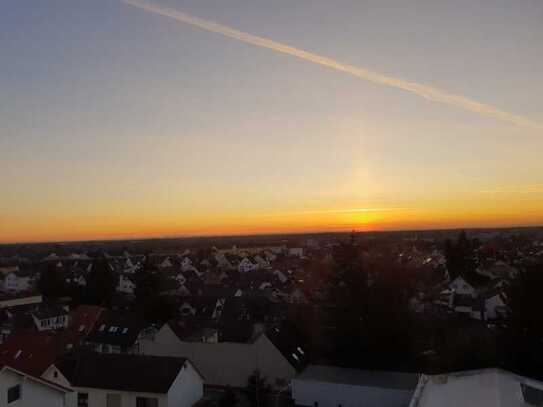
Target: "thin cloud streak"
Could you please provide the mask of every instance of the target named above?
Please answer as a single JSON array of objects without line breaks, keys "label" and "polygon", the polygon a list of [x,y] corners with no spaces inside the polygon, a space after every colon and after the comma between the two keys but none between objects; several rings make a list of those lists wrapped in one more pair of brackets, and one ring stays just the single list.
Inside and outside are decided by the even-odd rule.
[{"label": "thin cloud streak", "polygon": [[465,96],[450,93],[434,87],[416,82],[412,82],[389,76],[361,67],[343,63],[335,60],[262,37],[243,32],[228,26],[199,18],[174,9],[165,7],[141,0],[120,0],[125,4],[132,6],[157,14],[174,19],[181,22],[240,41],[286,54],[356,76],[371,82],[403,90],[432,101],[449,105],[504,122],[524,127],[543,130],[543,124],[522,116],[501,110],[493,106],[478,102]]},{"label": "thin cloud streak", "polygon": [[479,193],[486,194],[502,194],[511,193],[526,194],[543,193],[543,184],[533,184],[529,185],[507,186],[494,188],[494,189],[483,190]]},{"label": "thin cloud streak", "polygon": [[256,215],[259,217],[268,217],[300,215],[308,215],[331,214],[344,214],[367,213],[379,213],[397,211],[406,211],[411,210],[414,208],[402,207],[384,207],[380,208],[360,208],[338,209],[309,210],[292,211],[288,212],[283,212],[270,214]]}]

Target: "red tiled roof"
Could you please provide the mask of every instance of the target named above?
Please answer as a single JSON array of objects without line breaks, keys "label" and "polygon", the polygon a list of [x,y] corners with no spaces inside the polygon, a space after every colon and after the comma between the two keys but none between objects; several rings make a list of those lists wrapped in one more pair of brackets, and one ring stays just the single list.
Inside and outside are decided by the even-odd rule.
[{"label": "red tiled roof", "polygon": [[15,334],[8,337],[7,341],[0,346],[0,365],[7,365],[15,369],[27,374],[40,377],[50,365],[54,363],[57,357],[59,349],[59,338],[57,334],[49,331],[50,332],[40,332]]},{"label": "red tiled roof", "polygon": [[64,351],[70,344],[74,347],[81,343],[91,331],[105,309],[99,306],[85,305],[81,305],[70,312],[70,321],[68,326],[65,331],[61,335],[61,340]]}]

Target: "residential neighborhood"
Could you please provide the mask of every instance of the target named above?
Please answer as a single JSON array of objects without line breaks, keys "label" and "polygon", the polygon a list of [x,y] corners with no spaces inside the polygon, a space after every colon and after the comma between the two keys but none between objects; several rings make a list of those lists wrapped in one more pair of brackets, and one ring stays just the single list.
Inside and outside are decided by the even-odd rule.
[{"label": "residential neighborhood", "polygon": [[[518,300],[514,289],[525,274],[543,262],[543,234],[541,230],[497,232],[491,235],[480,232],[372,235],[359,234],[285,238],[278,242],[241,242],[231,245],[170,248],[172,241],[138,252],[116,243],[102,244],[110,249],[94,250],[91,243],[85,252],[53,253],[41,249],[26,256],[12,248],[1,250],[0,271],[5,278],[0,303],[1,326],[0,363],[4,367],[0,381],[24,383],[19,398],[46,393],[51,405],[82,406],[220,406],[235,399],[239,404],[321,407],[352,406],[419,407],[453,405],[490,406],[498,396],[503,406],[538,405],[543,399],[543,373],[535,355],[528,364],[503,352],[510,346]],[[1,384],[9,399],[16,399],[16,391]],[[461,399],[466,392],[477,394],[476,401]],[[368,306],[368,311],[357,316],[358,308]],[[362,320],[363,331],[353,330]]]}]

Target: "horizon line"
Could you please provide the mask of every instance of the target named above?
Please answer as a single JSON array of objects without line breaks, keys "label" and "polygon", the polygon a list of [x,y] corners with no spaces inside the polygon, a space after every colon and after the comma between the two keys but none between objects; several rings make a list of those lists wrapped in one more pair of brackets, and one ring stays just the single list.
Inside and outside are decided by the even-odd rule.
[{"label": "horizon line", "polygon": [[164,240],[187,239],[199,239],[248,237],[283,236],[317,235],[330,234],[346,234],[351,233],[360,234],[383,233],[427,232],[437,232],[467,230],[495,230],[543,228],[543,222],[536,224],[515,224],[500,226],[468,226],[464,227],[460,226],[438,228],[440,227],[416,228],[381,229],[367,230],[341,230],[337,229],[331,230],[280,232],[282,231],[274,232],[227,234],[194,234],[180,235],[150,236],[120,237],[107,238],[64,240],[36,240],[5,242],[0,242],[0,246],[20,245],[25,244],[33,245],[46,244],[68,244],[83,243],[106,242],[139,241]]}]

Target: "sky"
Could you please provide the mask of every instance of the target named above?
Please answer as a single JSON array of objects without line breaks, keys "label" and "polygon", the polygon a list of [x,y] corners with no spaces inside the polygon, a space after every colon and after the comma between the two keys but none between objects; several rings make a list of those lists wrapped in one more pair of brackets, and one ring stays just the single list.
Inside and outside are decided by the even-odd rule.
[{"label": "sky", "polygon": [[[381,230],[543,225],[543,3],[539,0],[461,0],[455,1],[405,0],[147,0],[142,9],[143,0],[48,0],[5,0],[0,8],[0,242],[349,230]],[[172,18],[175,12],[257,37],[256,43]],[[461,104],[429,96],[419,89],[429,89],[461,97]],[[471,102],[500,111],[489,115]],[[346,69],[319,63],[321,56]],[[369,79],[367,72],[387,78],[383,81]],[[301,50],[317,57],[304,59]],[[285,45],[297,51],[285,55]]]}]

